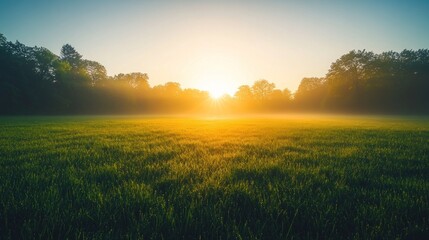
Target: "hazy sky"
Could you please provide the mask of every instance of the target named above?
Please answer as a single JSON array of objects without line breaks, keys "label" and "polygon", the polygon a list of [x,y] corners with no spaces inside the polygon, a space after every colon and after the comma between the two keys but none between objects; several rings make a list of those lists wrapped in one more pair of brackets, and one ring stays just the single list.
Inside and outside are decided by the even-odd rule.
[{"label": "hazy sky", "polygon": [[255,80],[263,78],[275,83],[278,88],[295,90],[303,77],[322,77],[337,58],[353,49],[365,49],[377,52],[395,50],[429,48],[429,1],[406,0],[402,1],[333,1],[297,1],[185,1],[77,0],[70,1],[20,0],[0,0],[0,31],[11,41],[18,40],[27,45],[45,46],[58,55],[62,44],[70,43],[87,59],[98,61],[106,67],[109,75],[138,71],[149,73],[151,86],[171,81],[181,82],[182,87],[191,87],[209,90],[219,86],[231,94],[240,84],[252,84]]}]

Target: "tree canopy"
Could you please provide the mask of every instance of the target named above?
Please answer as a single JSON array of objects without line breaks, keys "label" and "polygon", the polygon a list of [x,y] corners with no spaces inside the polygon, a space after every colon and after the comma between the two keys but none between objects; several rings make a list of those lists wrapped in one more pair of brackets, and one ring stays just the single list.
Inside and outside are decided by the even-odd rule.
[{"label": "tree canopy", "polygon": [[137,72],[108,76],[105,67],[98,62],[85,59],[72,45],[66,43],[61,49],[59,57],[44,47],[29,47],[19,42],[10,42],[0,33],[0,114],[75,114],[126,113],[191,112],[208,113],[214,110],[228,113],[243,112],[327,111],[332,112],[391,113],[429,113],[429,49],[395,51],[391,51],[378,54],[364,50],[352,50],[334,61],[325,76],[320,78],[310,77],[303,78],[295,94],[287,89],[276,89],[275,84],[263,79],[255,81],[252,86],[241,85],[233,96],[227,96],[214,102],[206,91],[195,89],[183,89],[179,83],[171,82],[151,87],[148,74]]}]

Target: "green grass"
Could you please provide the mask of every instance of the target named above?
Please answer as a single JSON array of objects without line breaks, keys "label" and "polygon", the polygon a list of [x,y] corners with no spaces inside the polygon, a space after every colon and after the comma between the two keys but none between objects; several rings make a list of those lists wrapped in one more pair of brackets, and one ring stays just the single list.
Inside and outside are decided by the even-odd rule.
[{"label": "green grass", "polygon": [[266,117],[240,118],[152,117],[0,117],[0,239],[34,238],[39,239],[91,238],[102,239],[135,238],[148,239],[347,239],[417,239],[429,236],[429,118],[310,116]]}]

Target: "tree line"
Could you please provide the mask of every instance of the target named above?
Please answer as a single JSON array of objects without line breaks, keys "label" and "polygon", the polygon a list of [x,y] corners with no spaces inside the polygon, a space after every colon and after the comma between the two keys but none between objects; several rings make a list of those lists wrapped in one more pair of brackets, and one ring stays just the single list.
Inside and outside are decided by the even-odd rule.
[{"label": "tree line", "polygon": [[168,82],[162,85],[150,86],[148,74],[138,72],[108,76],[103,65],[97,62],[85,59],[69,44],[63,45],[59,57],[44,47],[29,47],[17,41],[13,44],[0,33],[0,114],[105,114],[128,113],[215,113],[275,112],[306,111],[372,113],[400,113],[423,114],[429,113],[429,49],[405,50],[399,53],[391,51],[378,54],[366,50],[351,51],[333,62],[326,76],[322,78],[303,78],[296,92],[293,93],[287,89],[276,89],[275,84],[263,79],[256,81],[251,85],[241,85],[233,96],[227,95],[216,101],[212,100],[208,92],[196,89],[182,88],[178,82]]}]

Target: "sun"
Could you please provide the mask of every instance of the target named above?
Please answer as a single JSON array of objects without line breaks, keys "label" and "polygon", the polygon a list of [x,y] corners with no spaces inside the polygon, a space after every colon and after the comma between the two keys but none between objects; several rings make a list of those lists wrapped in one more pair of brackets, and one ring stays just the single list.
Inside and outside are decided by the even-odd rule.
[{"label": "sun", "polygon": [[194,66],[196,69],[195,80],[197,83],[199,89],[204,90],[208,92],[211,98],[215,99],[219,99],[226,95],[233,96],[237,89],[239,85],[239,83],[245,81],[244,79],[246,78],[243,73],[243,69],[240,65],[239,61],[233,58],[229,57],[225,55],[213,54],[208,54],[200,59],[199,63]]},{"label": "sun", "polygon": [[214,99],[219,99],[223,96],[227,94],[222,88],[213,88],[209,90],[210,97]]},{"label": "sun", "polygon": [[219,99],[226,95],[230,95],[230,96],[234,95],[236,88],[233,81],[226,75],[219,74],[215,74],[211,73],[213,74],[209,74],[201,80],[204,84],[203,89],[207,91],[212,99]]},{"label": "sun", "polygon": [[232,75],[226,71],[207,71],[204,76],[201,77],[199,81],[201,82],[201,88],[209,93],[210,97],[214,99],[219,99],[226,95],[233,96],[237,88],[236,83],[234,80],[234,75]]}]

